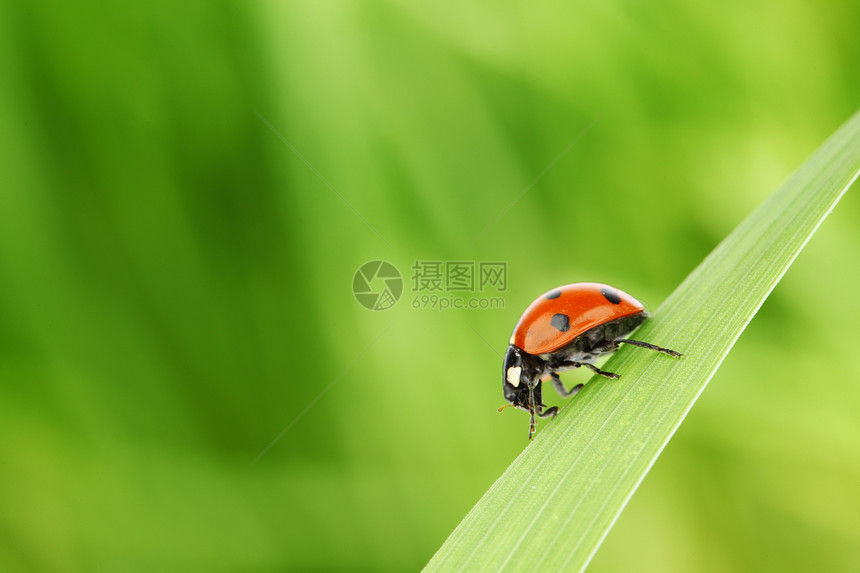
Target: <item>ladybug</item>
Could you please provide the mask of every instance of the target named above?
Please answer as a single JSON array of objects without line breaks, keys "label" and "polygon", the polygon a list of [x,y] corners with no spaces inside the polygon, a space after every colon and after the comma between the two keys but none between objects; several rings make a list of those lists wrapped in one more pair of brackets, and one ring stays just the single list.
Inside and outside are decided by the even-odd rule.
[{"label": "ladybug", "polygon": [[555,288],[540,296],[528,307],[515,326],[504,360],[503,377],[504,398],[511,403],[503,407],[515,406],[530,413],[529,440],[535,432],[535,415],[543,418],[554,417],[558,412],[558,407],[547,408],[542,402],[542,381],[551,379],[554,387],[562,397],[573,395],[584,387],[580,383],[568,391],[557,373],[570,369],[585,367],[602,376],[613,379],[619,378],[618,374],[604,371],[592,364],[598,357],[615,351],[624,343],[679,357],[682,353],[645,342],[624,338],[644,322],[648,315],[643,304],[625,292],[608,285],[596,283],[575,283]]}]

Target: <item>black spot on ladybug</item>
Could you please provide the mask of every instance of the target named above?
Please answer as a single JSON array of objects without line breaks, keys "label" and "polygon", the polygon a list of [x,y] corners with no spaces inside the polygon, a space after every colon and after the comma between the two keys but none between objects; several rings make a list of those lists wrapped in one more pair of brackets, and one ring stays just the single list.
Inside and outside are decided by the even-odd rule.
[{"label": "black spot on ladybug", "polygon": [[544,298],[547,299],[554,299],[558,298],[561,294],[561,290],[560,289],[556,289],[546,294]]},{"label": "black spot on ladybug", "polygon": [[550,324],[557,329],[562,332],[568,332],[570,325],[568,316],[564,314],[559,313],[553,315]]},{"label": "black spot on ladybug", "polygon": [[610,302],[617,305],[621,303],[621,299],[616,292],[605,287],[603,287],[600,291],[603,296]]}]

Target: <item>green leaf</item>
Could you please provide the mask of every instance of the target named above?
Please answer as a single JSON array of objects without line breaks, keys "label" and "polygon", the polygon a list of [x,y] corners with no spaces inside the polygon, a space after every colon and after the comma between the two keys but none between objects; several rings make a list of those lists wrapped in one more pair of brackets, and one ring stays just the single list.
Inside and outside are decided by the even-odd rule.
[{"label": "green leaf", "polygon": [[621,348],[606,365],[607,370],[623,374],[620,380],[590,384],[564,408],[553,423],[547,424],[468,514],[429,562],[426,571],[583,571],[638,486],[750,320],[826,216],[857,177],[860,170],[860,112],[828,139],[797,172],[737,227],[670,296],[637,333],[636,338],[681,351],[686,355],[681,360],[631,347]]}]

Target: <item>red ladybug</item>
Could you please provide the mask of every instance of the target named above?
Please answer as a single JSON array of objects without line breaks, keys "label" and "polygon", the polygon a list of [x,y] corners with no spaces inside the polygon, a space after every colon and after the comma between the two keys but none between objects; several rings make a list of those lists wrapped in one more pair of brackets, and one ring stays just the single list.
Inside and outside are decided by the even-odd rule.
[{"label": "red ladybug", "polygon": [[558,372],[584,366],[604,377],[616,379],[620,375],[601,370],[592,364],[599,356],[616,351],[621,343],[638,346],[678,357],[681,353],[648,343],[624,338],[638,327],[649,316],[640,302],[625,292],[605,284],[593,283],[574,283],[551,290],[538,298],[528,307],[515,326],[504,360],[503,379],[504,397],[512,405],[530,413],[529,440],[533,436],[535,429],[535,415],[542,417],[553,417],[559,412],[557,407],[547,408],[542,402],[541,381],[551,378],[555,389],[564,397],[577,393],[584,385],[580,384],[568,391],[559,377]]}]

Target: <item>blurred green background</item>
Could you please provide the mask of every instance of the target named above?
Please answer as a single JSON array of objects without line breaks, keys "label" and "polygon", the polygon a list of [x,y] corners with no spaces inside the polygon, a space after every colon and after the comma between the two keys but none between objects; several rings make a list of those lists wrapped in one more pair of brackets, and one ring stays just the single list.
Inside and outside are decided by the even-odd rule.
[{"label": "blurred green background", "polygon": [[[519,314],[536,295],[558,284],[588,280],[615,284],[655,308],[724,236],[860,106],[858,2],[730,2],[712,6],[675,2],[252,2],[4,3],[0,6],[0,158],[0,571],[409,571],[421,568],[467,511],[526,444],[527,415],[501,406],[500,357]],[[600,549],[589,571],[860,571],[860,373],[858,363],[860,204],[852,191],[825,223],[742,337]],[[417,261],[506,261],[509,275],[503,309],[416,311],[410,267]],[[393,309],[373,313],[357,303],[350,289],[357,267],[376,258],[392,262],[404,275],[405,294]]]}]

